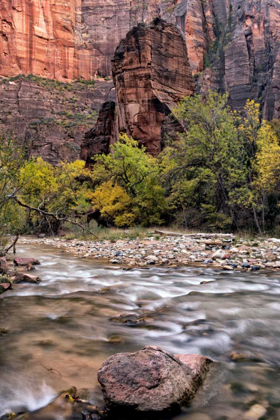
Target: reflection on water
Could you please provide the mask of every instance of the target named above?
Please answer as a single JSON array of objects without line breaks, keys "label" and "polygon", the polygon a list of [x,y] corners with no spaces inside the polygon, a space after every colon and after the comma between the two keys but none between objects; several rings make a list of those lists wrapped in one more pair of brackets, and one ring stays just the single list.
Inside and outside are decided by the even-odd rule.
[{"label": "reflection on water", "polygon": [[[18,254],[39,258],[42,264],[36,272],[42,279],[40,285],[18,285],[11,291],[0,296],[0,327],[7,328],[9,332],[0,338],[0,415],[8,409],[18,412],[27,409],[32,411],[47,404],[59,392],[72,386],[90,389],[90,400],[95,404],[103,404],[96,378],[97,370],[105,359],[113,353],[138,350],[145,345],[156,345],[174,353],[198,353],[208,356],[221,363],[217,373],[207,382],[190,408],[186,409],[177,419],[205,420],[242,419],[242,414],[256,403],[265,406],[267,419],[280,419],[280,386],[279,379],[280,351],[280,302],[279,298],[280,288],[278,275],[268,275],[249,273],[223,272],[207,269],[181,268],[177,269],[159,268],[125,271],[117,267],[108,267],[89,260],[79,259],[49,248],[24,246]],[[232,352],[246,354],[247,359],[234,362],[230,359]]]}]

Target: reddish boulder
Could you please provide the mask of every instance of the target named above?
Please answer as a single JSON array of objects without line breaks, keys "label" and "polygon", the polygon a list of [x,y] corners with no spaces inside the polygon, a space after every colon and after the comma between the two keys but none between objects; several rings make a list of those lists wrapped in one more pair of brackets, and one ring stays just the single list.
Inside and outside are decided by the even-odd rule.
[{"label": "reddish boulder", "polygon": [[192,378],[196,385],[199,386],[202,382],[209,368],[209,366],[212,361],[206,357],[194,354],[176,354],[175,357],[179,359],[181,363],[182,363],[188,367],[191,371]]},{"label": "reddish boulder", "polygon": [[7,282],[3,282],[5,283],[0,283],[0,293],[1,293],[11,288],[11,283]]},{"label": "reddish boulder", "polygon": [[135,353],[122,353],[111,356],[102,366],[99,370],[98,375],[107,409],[120,411],[157,412],[179,408],[182,403],[190,401],[194,396],[198,388],[201,384],[209,368],[210,360],[200,356],[184,355],[176,357],[156,347],[152,347],[148,346]]},{"label": "reddish boulder", "polygon": [[32,258],[21,258],[19,257],[14,259],[14,264],[17,266],[23,266],[36,265],[40,265],[40,263],[38,259]]},{"label": "reddish boulder", "polygon": [[34,276],[29,274],[21,273],[17,273],[14,278],[14,283],[17,284],[23,282],[27,283],[31,283],[36,284],[40,282],[41,280],[38,276]]}]

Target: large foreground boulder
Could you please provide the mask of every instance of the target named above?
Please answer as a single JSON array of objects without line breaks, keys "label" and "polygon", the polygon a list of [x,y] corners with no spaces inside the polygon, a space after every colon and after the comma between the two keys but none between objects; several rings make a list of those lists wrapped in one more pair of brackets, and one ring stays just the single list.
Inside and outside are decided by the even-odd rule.
[{"label": "large foreground boulder", "polygon": [[197,355],[181,355],[177,357],[166,352],[156,347],[152,347],[148,346],[135,353],[122,353],[111,356],[102,366],[99,370],[98,375],[98,381],[100,382],[106,406],[109,411],[146,412],[161,412],[166,410],[177,409],[184,403],[188,403],[194,396],[198,388],[201,384],[209,368],[211,360]]}]

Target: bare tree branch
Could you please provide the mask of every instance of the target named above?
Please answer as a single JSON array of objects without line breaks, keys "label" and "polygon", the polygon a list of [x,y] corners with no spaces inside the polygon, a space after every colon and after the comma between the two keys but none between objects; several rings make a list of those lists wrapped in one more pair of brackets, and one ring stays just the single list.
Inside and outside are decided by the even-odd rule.
[{"label": "bare tree branch", "polygon": [[47,217],[51,217],[57,221],[62,222],[66,222],[70,223],[79,227],[84,231],[86,231],[92,235],[98,240],[98,236],[90,230],[86,228],[80,223],[66,217],[59,217],[54,213],[48,212],[44,210],[31,206],[28,205],[22,202],[18,197],[14,196],[14,199],[20,206],[36,212],[47,219],[49,218]]},{"label": "bare tree branch", "polygon": [[15,255],[16,251],[16,244],[20,236],[20,234],[17,234],[16,237],[13,242],[9,247],[5,249],[5,253],[6,255],[9,251],[9,250],[13,248],[13,252]]}]

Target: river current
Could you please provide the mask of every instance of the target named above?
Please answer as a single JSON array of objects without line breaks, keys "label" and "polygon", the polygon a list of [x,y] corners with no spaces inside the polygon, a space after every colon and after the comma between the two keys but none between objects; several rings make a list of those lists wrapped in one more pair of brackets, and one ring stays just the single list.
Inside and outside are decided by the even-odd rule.
[{"label": "river current", "polygon": [[124,270],[120,267],[101,264],[92,260],[77,258],[52,248],[25,245],[20,247],[17,255],[37,258],[42,262],[35,272],[43,279],[39,285],[21,284],[0,296],[0,327],[9,330],[0,339],[0,415],[9,410],[16,412],[28,410],[33,411],[48,404],[60,392],[72,386],[82,389],[88,389],[89,398],[93,404],[102,405],[101,393],[96,378],[98,369],[106,358],[117,352],[136,351],[147,345],[153,345],[174,353],[198,353],[212,358],[217,364],[190,407],[183,410],[175,420],[210,420],[243,419],[243,415],[255,404],[263,405],[267,413],[261,419],[280,419],[280,274],[244,273],[192,268],[159,268]]}]

